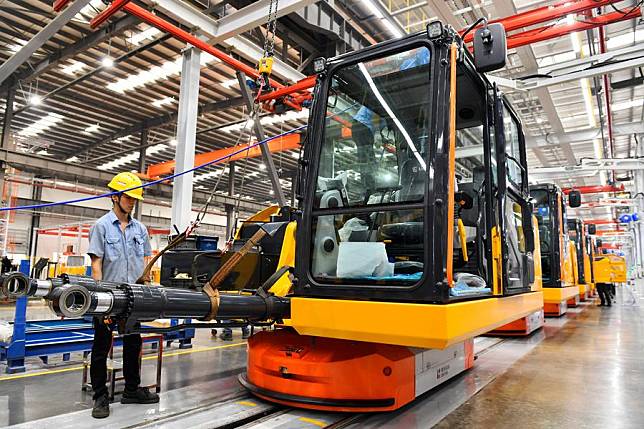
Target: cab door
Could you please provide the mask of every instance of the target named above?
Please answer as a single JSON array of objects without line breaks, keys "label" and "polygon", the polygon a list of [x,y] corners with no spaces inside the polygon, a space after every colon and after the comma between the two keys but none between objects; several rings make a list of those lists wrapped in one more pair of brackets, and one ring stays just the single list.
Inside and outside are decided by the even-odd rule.
[{"label": "cab door", "polygon": [[499,191],[497,196],[499,205],[499,223],[502,241],[502,254],[504,270],[503,283],[504,293],[509,294],[522,292],[529,290],[531,281],[534,277],[534,262],[533,258],[534,242],[532,219],[532,207],[529,196],[527,166],[524,137],[520,121],[515,113],[505,98],[497,96],[496,100],[495,131],[498,157],[497,172],[499,180]]}]

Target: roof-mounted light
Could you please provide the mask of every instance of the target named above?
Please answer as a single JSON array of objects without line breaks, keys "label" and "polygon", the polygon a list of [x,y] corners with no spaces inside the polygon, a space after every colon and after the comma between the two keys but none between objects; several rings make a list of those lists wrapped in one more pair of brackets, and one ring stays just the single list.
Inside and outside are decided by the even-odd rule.
[{"label": "roof-mounted light", "polygon": [[427,34],[430,39],[434,39],[442,36],[443,34],[443,25],[441,21],[436,21],[429,23],[427,26]]},{"label": "roof-mounted light", "polygon": [[319,73],[323,72],[326,68],[326,59],[323,57],[319,57],[313,60],[313,65],[314,71],[315,73]]}]

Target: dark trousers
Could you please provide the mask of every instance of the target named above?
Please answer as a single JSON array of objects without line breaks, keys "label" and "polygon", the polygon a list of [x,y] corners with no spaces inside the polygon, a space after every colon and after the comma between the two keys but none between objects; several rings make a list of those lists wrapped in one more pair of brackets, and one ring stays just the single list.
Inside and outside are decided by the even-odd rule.
[{"label": "dark trousers", "polygon": [[606,283],[597,283],[596,287],[601,303],[601,305],[611,305],[611,299],[609,291],[610,289],[610,285]]},{"label": "dark trousers", "polygon": [[[90,377],[95,399],[107,393],[107,359],[112,343],[112,331],[110,327],[104,324],[102,320],[94,317],[93,324],[95,332],[91,355]],[[125,380],[125,390],[129,392],[137,390],[140,384],[140,363],[139,359],[142,346],[142,340],[140,334],[123,335],[123,373]]]}]

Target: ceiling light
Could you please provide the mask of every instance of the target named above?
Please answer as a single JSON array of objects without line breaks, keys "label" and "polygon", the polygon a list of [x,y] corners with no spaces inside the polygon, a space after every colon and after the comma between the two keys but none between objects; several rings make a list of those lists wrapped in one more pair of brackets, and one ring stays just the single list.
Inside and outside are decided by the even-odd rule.
[{"label": "ceiling light", "polygon": [[41,96],[36,94],[35,94],[30,97],[29,102],[32,106],[37,106],[41,105],[43,100]]},{"label": "ceiling light", "polygon": [[263,163],[259,165],[260,170],[266,170],[266,168],[265,163],[264,165]]},{"label": "ceiling light", "polygon": [[51,156],[51,154],[45,149],[39,151],[38,150],[37,155],[46,156]]},{"label": "ceiling light", "polygon": [[576,54],[580,54],[582,50],[581,45],[581,39],[580,34],[579,32],[575,32],[570,34],[570,37],[573,48],[573,50]]},{"label": "ceiling light", "polygon": [[172,139],[169,141],[169,145],[175,147],[176,147],[178,143],[177,139]]},{"label": "ceiling light", "polygon": [[145,40],[152,39],[161,32],[155,27],[151,27],[147,29],[138,33],[132,35],[129,41],[133,44],[138,45]]},{"label": "ceiling light", "polygon": [[588,120],[588,122],[591,128],[595,128],[597,124],[595,118],[591,92],[590,88],[589,79],[585,78],[580,79],[580,83]]},{"label": "ceiling light", "polygon": [[152,104],[154,106],[159,108],[164,105],[170,104],[174,102],[174,98],[172,97],[167,97],[165,98],[153,101]]},{"label": "ceiling light", "polygon": [[638,42],[644,41],[644,29],[641,28],[634,31],[630,31],[624,34],[617,36],[610,37],[607,41],[606,45],[609,50],[612,49],[629,45],[633,45]]},{"label": "ceiling light", "polygon": [[237,79],[231,79],[229,80],[228,80],[221,82],[221,85],[226,88],[230,88],[234,85],[238,85],[238,83],[239,83]]},{"label": "ceiling light", "polygon": [[[129,154],[123,156],[110,162],[96,168],[104,171],[109,170],[120,168],[124,165],[139,160],[139,153],[138,148],[137,150]],[[167,149],[167,146],[164,144],[157,144],[146,149],[146,156],[150,156]]]},{"label": "ceiling light", "polygon": [[63,73],[70,75],[73,75],[84,69],[88,65],[86,64],[78,61],[74,61],[69,65],[65,66],[61,69]]},{"label": "ceiling light", "polygon": [[114,61],[109,57],[105,57],[101,62],[102,66],[106,68],[110,68],[114,65]]},{"label": "ceiling light", "polygon": [[41,133],[45,130],[55,125],[63,120],[63,116],[55,113],[51,113],[43,118],[33,123],[27,127],[19,131],[18,134],[25,137],[32,137],[37,135]]},{"label": "ceiling light", "polygon": [[99,130],[100,128],[99,124],[93,124],[95,125],[91,125],[84,129],[83,133],[86,134],[90,134],[95,132]]},{"label": "ceiling light", "polygon": [[[180,74],[182,67],[182,56],[173,61],[168,61],[163,63],[159,66],[155,66],[149,69],[123,79],[120,79],[107,85],[107,88],[113,91],[123,93],[156,81],[166,79],[170,76]],[[201,52],[200,57],[200,65],[203,66],[215,62],[221,61],[209,53]]]},{"label": "ceiling light", "polygon": [[[223,170],[215,170],[210,172],[194,176],[193,181],[194,182],[198,182],[212,178],[214,178],[223,174]],[[217,193],[222,193],[224,192],[217,191]]]},{"label": "ceiling light", "polygon": [[66,162],[73,163],[81,161],[79,160],[81,159],[76,156],[69,157],[71,158],[66,159]]},{"label": "ceiling light", "polygon": [[644,98],[639,98],[637,99],[611,104],[611,111],[626,110],[632,108],[643,107],[644,105]]},{"label": "ceiling light", "polygon": [[92,17],[98,14],[97,10],[99,11],[106,6],[105,5],[102,1],[103,0],[91,0],[91,2],[87,5],[82,8],[79,13],[82,14]]},{"label": "ceiling light", "polygon": [[16,53],[22,49],[28,42],[29,41],[23,40],[18,39],[13,41],[15,42],[15,43],[9,46],[9,50],[14,53]]}]

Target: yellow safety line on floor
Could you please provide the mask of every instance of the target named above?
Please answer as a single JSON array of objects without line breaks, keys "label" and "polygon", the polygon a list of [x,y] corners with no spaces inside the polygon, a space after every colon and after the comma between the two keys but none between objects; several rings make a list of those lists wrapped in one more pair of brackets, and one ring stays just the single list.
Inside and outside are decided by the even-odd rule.
[{"label": "yellow safety line on floor", "polygon": [[300,417],[299,420],[303,422],[312,424],[323,428],[328,426],[328,423],[321,420],[314,419],[305,417]]},{"label": "yellow safety line on floor", "polygon": [[[6,376],[0,376],[0,382],[5,381],[30,377],[75,371],[83,369],[83,364],[79,366],[59,369],[45,370],[39,372]],[[200,352],[210,351],[218,349],[229,348],[247,344],[246,342],[237,343],[218,346],[205,347],[196,349],[186,350],[163,354],[163,358],[175,356]],[[143,357],[143,360],[148,360],[157,359],[156,353],[153,355]]]}]

